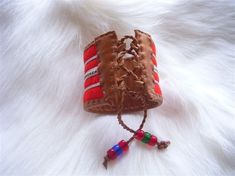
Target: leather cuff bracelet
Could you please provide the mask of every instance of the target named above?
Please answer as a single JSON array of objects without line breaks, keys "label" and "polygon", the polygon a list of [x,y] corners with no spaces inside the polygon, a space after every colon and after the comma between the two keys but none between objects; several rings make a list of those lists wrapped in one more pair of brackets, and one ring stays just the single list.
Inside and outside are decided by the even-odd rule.
[{"label": "leather cuff bracelet", "polygon": [[[107,169],[107,162],[115,158],[127,150],[129,144],[134,138],[152,146],[156,146],[160,149],[168,147],[169,142],[162,141],[158,142],[157,137],[141,130],[143,127],[147,117],[147,109],[153,108],[161,105],[163,100],[161,90],[159,84],[159,78],[157,68],[156,55],[156,51],[154,43],[150,35],[138,30],[135,30],[135,36],[124,36],[122,39],[118,40],[116,33],[113,31],[106,33],[98,37],[85,48],[84,55],[85,74],[84,93],[84,109],[87,111],[99,113],[117,113],[119,124],[125,129],[134,134],[128,141],[121,141],[108,151],[103,164]],[[135,111],[139,111],[144,110],[144,117],[140,126],[136,131],[130,128],[121,120],[121,113]]]}]

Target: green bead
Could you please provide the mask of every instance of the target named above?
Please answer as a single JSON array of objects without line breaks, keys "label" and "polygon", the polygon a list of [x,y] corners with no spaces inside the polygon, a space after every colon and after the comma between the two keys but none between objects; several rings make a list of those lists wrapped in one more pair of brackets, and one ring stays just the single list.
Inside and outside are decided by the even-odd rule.
[{"label": "green bead", "polygon": [[146,132],[144,134],[144,138],[142,140],[143,143],[148,143],[150,141],[151,135],[150,133]]}]

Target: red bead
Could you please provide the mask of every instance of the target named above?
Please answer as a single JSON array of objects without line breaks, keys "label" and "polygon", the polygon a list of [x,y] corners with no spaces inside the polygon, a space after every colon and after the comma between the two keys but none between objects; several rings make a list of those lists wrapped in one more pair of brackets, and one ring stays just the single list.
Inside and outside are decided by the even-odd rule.
[{"label": "red bead", "polygon": [[135,139],[140,140],[142,140],[144,137],[144,131],[142,130],[138,130],[135,135]]},{"label": "red bead", "polygon": [[125,140],[121,140],[118,144],[124,152],[128,151],[129,147],[127,142]]},{"label": "red bead", "polygon": [[113,160],[116,159],[117,156],[114,150],[112,149],[111,149],[107,151],[107,155],[109,159]]},{"label": "red bead", "polygon": [[153,135],[152,134],[150,140],[148,144],[152,146],[156,145],[157,143],[157,137]]}]

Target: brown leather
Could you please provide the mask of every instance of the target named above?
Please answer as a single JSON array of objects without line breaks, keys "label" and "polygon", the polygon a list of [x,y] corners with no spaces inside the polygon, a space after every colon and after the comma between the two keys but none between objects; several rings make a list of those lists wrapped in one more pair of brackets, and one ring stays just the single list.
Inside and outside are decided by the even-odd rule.
[{"label": "brown leather", "polygon": [[91,44],[95,43],[97,50],[97,54],[100,61],[98,68],[98,73],[100,77],[100,81],[102,89],[104,94],[104,98],[97,100],[92,100],[84,103],[84,109],[91,112],[102,113],[116,113],[120,111],[124,112],[137,111],[144,110],[156,107],[162,104],[163,99],[161,95],[155,93],[154,88],[154,84],[153,68],[154,66],[151,59],[153,53],[152,52],[151,43],[153,42],[149,34],[147,34],[138,30],[135,30],[135,35],[131,44],[133,49],[134,47],[134,52],[129,52],[128,58],[125,58],[127,51],[124,40],[126,39],[118,40],[116,33],[113,31],[102,35],[96,38]]}]

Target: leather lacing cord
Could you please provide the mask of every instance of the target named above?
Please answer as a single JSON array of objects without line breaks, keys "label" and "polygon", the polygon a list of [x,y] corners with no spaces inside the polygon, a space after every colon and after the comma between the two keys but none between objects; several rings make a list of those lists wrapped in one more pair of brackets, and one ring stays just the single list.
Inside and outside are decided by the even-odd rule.
[{"label": "leather lacing cord", "polygon": [[[130,54],[134,56],[134,60],[132,61],[137,63],[137,64],[140,68],[144,68],[140,61],[139,63],[139,58],[140,58],[138,54],[139,50],[139,46],[138,42],[133,36],[129,36],[127,35],[122,38],[118,43],[118,51],[120,51],[117,58],[117,65],[113,68],[117,70],[122,69],[128,73],[119,80],[117,80],[117,84],[116,84],[115,88],[119,94],[117,94],[122,96],[118,97],[120,96],[117,97],[120,98],[118,102],[117,113],[118,113],[117,118],[120,125],[126,130],[133,134],[127,141],[128,145],[135,137],[135,135],[137,131],[142,129],[143,128],[147,118],[147,108],[145,99],[143,94],[138,93],[134,91],[128,91],[124,80],[126,76],[133,76],[138,87],[139,85],[141,89],[145,89],[145,82],[139,77],[131,70],[130,70],[124,66],[124,60],[123,58],[126,53]],[[128,94],[137,99],[140,100],[142,105],[143,105],[144,111],[143,119],[138,129],[137,130],[131,129],[133,128],[128,127],[122,119],[122,114],[124,102],[124,96]],[[157,147],[158,149],[162,149],[167,148],[167,146],[171,143],[168,141],[161,141],[157,143]],[[133,41],[130,43],[130,47],[127,51],[126,46],[127,45],[123,42],[127,39],[131,39]],[[110,159],[106,156],[103,163],[104,166],[107,170],[107,164]]]},{"label": "leather lacing cord", "polygon": [[[134,134],[135,136],[136,131],[128,127],[124,122],[121,117],[121,114],[117,114],[119,115],[117,116],[119,124],[125,129],[130,132],[133,133],[133,136],[126,142],[129,143],[134,139]],[[147,110],[144,110],[144,116],[140,126],[139,126],[138,130],[141,130],[143,127],[145,123],[147,116]]]}]

